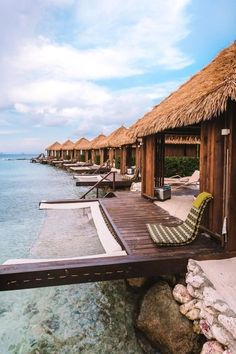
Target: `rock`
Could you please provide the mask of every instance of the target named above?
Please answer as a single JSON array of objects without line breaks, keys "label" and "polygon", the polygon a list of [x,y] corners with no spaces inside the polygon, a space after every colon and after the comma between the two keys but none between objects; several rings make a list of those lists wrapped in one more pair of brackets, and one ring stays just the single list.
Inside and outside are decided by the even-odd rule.
[{"label": "rock", "polygon": [[194,333],[199,334],[201,333],[201,329],[199,323],[199,321],[194,320],[193,325],[193,329]]},{"label": "rock", "polygon": [[223,328],[217,325],[213,325],[211,328],[211,329],[213,336],[216,340],[222,344],[227,346],[229,344],[229,340],[227,331]]},{"label": "rock", "polygon": [[200,286],[204,284],[204,277],[200,275],[193,275],[192,273],[188,273],[188,275],[186,277],[186,282],[187,284],[191,284],[194,288],[200,288]]},{"label": "rock", "polygon": [[192,297],[194,297],[195,296],[194,289],[190,284],[187,284],[187,290]]},{"label": "rock", "polygon": [[146,282],[146,278],[140,277],[138,278],[131,278],[127,279],[127,282],[131,287],[138,288],[142,287],[145,283]]},{"label": "rock", "polygon": [[224,353],[224,349],[221,344],[216,341],[207,341],[203,346],[202,350],[200,354],[222,354]]},{"label": "rock", "polygon": [[185,286],[181,284],[177,284],[174,288],[172,293],[175,300],[180,303],[183,304],[188,302],[192,300],[192,296],[189,293],[186,286]]},{"label": "rock", "polygon": [[179,307],[180,312],[184,315],[185,315],[191,310],[192,310],[197,302],[197,300],[195,299],[190,301],[189,302],[184,304]]},{"label": "rock", "polygon": [[147,337],[155,347],[156,349],[161,351],[162,354],[174,354],[178,353],[185,354],[196,354],[200,352],[201,348],[201,337],[193,332],[192,323],[179,313],[179,307],[173,298],[170,286],[166,282],[161,282],[154,285],[146,294],[142,302],[140,312],[136,322],[137,328],[146,334]]},{"label": "rock", "polygon": [[185,316],[190,320],[195,320],[200,319],[200,310],[196,308],[193,308],[193,309],[186,313]]},{"label": "rock", "polygon": [[207,339],[212,339],[213,337],[213,333],[212,335],[211,329],[207,321],[203,319],[201,319],[199,323],[200,329],[201,327],[201,332],[204,334]]},{"label": "rock", "polygon": [[235,339],[236,339],[236,318],[234,317],[230,317],[223,315],[219,315],[218,317],[219,323],[223,325],[226,330],[230,332]]},{"label": "rock", "polygon": [[194,260],[190,259],[188,262],[187,268],[188,272],[190,272],[194,275],[198,274],[201,270],[201,269]]}]

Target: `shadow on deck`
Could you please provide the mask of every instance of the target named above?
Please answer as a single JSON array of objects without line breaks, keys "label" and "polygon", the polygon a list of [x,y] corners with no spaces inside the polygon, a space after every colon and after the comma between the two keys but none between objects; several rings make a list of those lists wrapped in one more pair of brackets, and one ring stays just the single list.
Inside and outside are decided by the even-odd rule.
[{"label": "shadow on deck", "polygon": [[64,261],[65,260],[26,264],[4,265],[0,265],[0,290],[13,290],[27,288],[61,285],[117,279],[136,277],[146,277],[155,276],[163,274],[174,274],[186,271],[186,267],[189,257],[200,260],[207,259],[215,259],[226,258],[231,256],[225,252],[217,241],[204,235],[199,235],[194,242],[186,246],[174,247],[158,248],[150,237],[146,227],[146,223],[162,222],[171,225],[178,223],[179,220],[171,216],[163,209],[155,205],[147,199],[141,198],[140,194],[136,192],[116,192],[117,198],[100,199],[100,203],[108,222],[116,234],[116,238],[126,251],[128,255],[117,257],[106,257],[89,259]]}]

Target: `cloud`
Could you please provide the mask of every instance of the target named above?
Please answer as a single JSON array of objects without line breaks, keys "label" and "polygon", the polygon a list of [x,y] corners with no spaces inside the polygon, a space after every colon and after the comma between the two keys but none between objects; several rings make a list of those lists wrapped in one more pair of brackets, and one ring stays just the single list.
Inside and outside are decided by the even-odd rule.
[{"label": "cloud", "polygon": [[27,132],[27,130],[13,129],[9,129],[5,130],[1,129],[0,131],[0,135],[4,136],[11,135],[19,134]]},{"label": "cloud", "polygon": [[[23,116],[27,112],[26,118],[28,123],[43,126],[66,126],[71,127],[71,131],[76,132],[73,134],[80,134],[89,136],[98,134],[101,131],[105,133],[110,132],[115,128],[123,124],[127,126],[131,125],[134,121],[142,115],[156,103],[166,96],[178,86],[179,82],[171,81],[163,83],[114,91],[110,91],[98,85],[92,84],[87,85],[84,92],[81,91],[84,86],[76,88],[77,84],[65,85],[60,85],[60,82],[54,82],[54,86],[64,87],[64,91],[60,90],[59,94],[55,94],[52,102],[48,101],[43,90],[39,89],[34,90],[31,86],[31,91],[34,98],[34,105],[28,99],[27,94],[29,91],[28,87],[21,87],[20,96],[15,96],[16,100],[25,99],[22,103],[15,104],[15,112]],[[39,93],[39,98],[35,93]],[[41,91],[43,96],[40,95]],[[96,96],[96,99],[92,99]]]},{"label": "cloud", "polygon": [[85,135],[95,135],[101,131],[108,132],[122,124],[130,125],[179,84],[174,81],[162,82],[158,84],[134,86],[126,89],[117,88],[117,84],[121,87],[133,78],[140,77],[139,83],[145,75],[158,77],[159,71],[168,70],[178,70],[192,64],[192,59],[181,50],[179,44],[189,33],[186,9],[191,0],[151,0],[146,3],[142,0],[58,0],[36,1],[24,0],[9,0],[9,4],[5,2],[0,2],[0,10],[4,18],[0,28],[0,73],[1,77],[0,90],[0,108],[4,118],[4,112],[18,127],[24,126],[45,128],[54,127],[67,128]]}]

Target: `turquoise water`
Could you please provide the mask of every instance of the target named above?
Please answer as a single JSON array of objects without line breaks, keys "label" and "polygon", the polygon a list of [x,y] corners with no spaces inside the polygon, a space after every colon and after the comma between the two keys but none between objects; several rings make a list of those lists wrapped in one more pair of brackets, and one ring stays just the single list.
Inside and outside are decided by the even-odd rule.
[{"label": "turquoise water", "polygon": [[[37,354],[118,353],[142,353],[137,343],[133,328],[132,321],[134,298],[127,290],[123,281],[106,282],[14,291],[0,293],[0,354]],[[78,198],[84,190],[77,188],[70,174],[47,165],[32,164],[27,160],[15,160],[20,156],[11,156],[9,161],[6,156],[0,155],[0,263],[10,258],[28,257],[31,248],[36,240],[44,218],[44,211],[38,210],[38,204],[41,200]]]}]

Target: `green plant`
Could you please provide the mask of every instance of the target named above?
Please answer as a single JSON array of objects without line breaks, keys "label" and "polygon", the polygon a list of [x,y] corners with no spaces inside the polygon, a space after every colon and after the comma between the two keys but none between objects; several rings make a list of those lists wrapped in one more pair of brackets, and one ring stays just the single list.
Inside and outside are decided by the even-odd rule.
[{"label": "green plant", "polygon": [[100,165],[100,155],[95,155],[94,158],[94,163],[98,165]]},{"label": "green plant", "polygon": [[131,159],[131,166],[135,166],[136,161],[135,156],[132,156]]},{"label": "green plant", "polygon": [[190,176],[195,170],[199,170],[199,158],[189,157],[166,157],[165,160],[165,177],[169,177],[175,175],[186,176]]},{"label": "green plant", "polygon": [[80,160],[81,162],[85,162],[85,154],[81,154],[80,156]]},{"label": "green plant", "polygon": [[120,156],[116,156],[115,159],[115,168],[120,169]]}]

